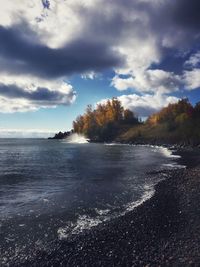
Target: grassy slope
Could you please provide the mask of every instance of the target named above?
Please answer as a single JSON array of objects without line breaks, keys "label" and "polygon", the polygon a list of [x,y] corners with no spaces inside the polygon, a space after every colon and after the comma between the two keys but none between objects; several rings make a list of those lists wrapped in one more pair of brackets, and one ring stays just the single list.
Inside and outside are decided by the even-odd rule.
[{"label": "grassy slope", "polygon": [[151,125],[147,123],[140,125],[132,127],[118,136],[116,140],[121,142],[152,143],[165,143],[172,144],[176,143],[181,144],[189,144],[191,145],[200,144],[200,126],[198,122],[192,121],[189,123],[182,124],[180,125],[176,125],[176,126],[172,128],[166,123],[159,124],[155,125]]}]

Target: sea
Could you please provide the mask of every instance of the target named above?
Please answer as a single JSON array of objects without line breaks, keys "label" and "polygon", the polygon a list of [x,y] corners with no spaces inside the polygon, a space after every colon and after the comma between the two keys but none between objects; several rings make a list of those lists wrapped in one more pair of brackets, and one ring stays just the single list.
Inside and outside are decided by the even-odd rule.
[{"label": "sea", "polygon": [[65,140],[29,139],[0,139],[0,250],[1,254],[0,261],[0,266],[8,266],[22,263],[29,259],[36,257],[38,251],[52,251],[55,242],[63,242],[87,233],[102,224],[122,216],[136,208],[154,195],[155,185],[161,180],[166,178],[166,170],[185,167],[179,164],[179,157],[176,152],[163,147],[119,144],[100,144],[90,143],[83,137],[76,134]]}]

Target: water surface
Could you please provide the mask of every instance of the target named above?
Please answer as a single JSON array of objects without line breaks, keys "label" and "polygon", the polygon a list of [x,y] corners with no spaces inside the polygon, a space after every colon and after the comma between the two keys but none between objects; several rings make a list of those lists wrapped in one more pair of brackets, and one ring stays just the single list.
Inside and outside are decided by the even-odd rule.
[{"label": "water surface", "polygon": [[90,230],[96,225],[123,215],[153,195],[154,189],[153,185],[165,177],[161,174],[156,175],[155,171],[176,167],[176,157],[172,157],[170,152],[164,148],[141,146],[94,144],[85,143],[81,144],[70,143],[65,141],[37,139],[0,139],[0,243],[2,255],[2,264],[23,261],[28,255],[33,257],[38,250],[47,250],[52,249],[52,242],[56,240],[66,240]]}]

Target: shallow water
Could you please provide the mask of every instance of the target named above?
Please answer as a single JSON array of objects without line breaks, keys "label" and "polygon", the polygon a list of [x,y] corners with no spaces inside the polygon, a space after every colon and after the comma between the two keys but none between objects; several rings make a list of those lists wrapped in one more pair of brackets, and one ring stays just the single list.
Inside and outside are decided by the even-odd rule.
[{"label": "shallow water", "polygon": [[0,240],[2,264],[23,261],[28,257],[33,257],[38,250],[47,250],[51,249],[52,242],[56,240],[69,239],[91,229],[101,223],[122,215],[131,210],[153,195],[154,191],[154,186],[159,180],[164,178],[163,174],[155,175],[155,171],[179,167],[176,162],[177,158],[171,152],[165,148],[142,146],[94,144],[78,144],[55,140],[33,139],[0,139]]}]

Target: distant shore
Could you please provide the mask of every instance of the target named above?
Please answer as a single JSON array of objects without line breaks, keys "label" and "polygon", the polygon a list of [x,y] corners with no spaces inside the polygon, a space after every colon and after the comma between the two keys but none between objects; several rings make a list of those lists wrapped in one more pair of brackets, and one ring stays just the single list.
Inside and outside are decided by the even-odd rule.
[{"label": "distant shore", "polygon": [[[186,148],[192,149],[195,148],[200,148],[200,144],[198,143],[194,144],[180,141],[181,142],[169,142],[169,140],[164,140],[157,138],[150,140],[142,139],[142,138],[139,140],[131,141],[118,139],[110,140],[99,140],[87,139],[89,143],[117,143],[121,144],[140,145],[145,145],[162,146],[166,147],[179,149]],[[65,139],[69,137],[73,134],[73,130],[65,132],[60,132],[56,133],[53,137],[48,137],[49,140],[61,140]]]},{"label": "distant shore", "polygon": [[49,254],[38,252],[37,258],[32,262],[26,262],[24,266],[90,266],[176,266],[199,266],[200,262],[200,211],[199,207],[200,199],[200,152],[189,148],[177,151],[182,157],[179,163],[184,165],[187,163],[188,168],[169,171],[164,172],[169,177],[160,183],[155,187],[156,191],[153,197],[134,210],[121,217],[95,227],[88,232],[81,236],[75,237],[71,240],[65,241],[58,241],[55,245],[55,250]]}]

